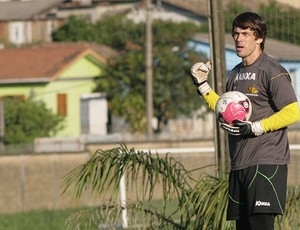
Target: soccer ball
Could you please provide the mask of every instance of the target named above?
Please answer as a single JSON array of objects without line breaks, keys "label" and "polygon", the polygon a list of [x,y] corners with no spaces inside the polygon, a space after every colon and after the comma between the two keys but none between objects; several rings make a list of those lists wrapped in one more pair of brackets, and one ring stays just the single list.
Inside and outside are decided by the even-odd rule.
[{"label": "soccer ball", "polygon": [[249,120],[250,117],[252,112],[252,106],[250,101],[248,97],[244,94],[240,92],[236,91],[229,91],[221,95],[221,96],[218,100],[216,106],[215,112],[216,112],[217,119],[222,123],[233,124],[231,123],[235,120],[240,120],[244,121]]}]

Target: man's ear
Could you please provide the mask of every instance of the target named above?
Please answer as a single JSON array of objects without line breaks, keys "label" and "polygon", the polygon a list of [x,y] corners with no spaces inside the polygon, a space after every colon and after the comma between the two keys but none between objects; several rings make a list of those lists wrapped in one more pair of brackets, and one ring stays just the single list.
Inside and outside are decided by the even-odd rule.
[{"label": "man's ear", "polygon": [[258,38],[257,40],[256,38],[256,43],[259,44],[261,44],[263,42],[263,38]]}]

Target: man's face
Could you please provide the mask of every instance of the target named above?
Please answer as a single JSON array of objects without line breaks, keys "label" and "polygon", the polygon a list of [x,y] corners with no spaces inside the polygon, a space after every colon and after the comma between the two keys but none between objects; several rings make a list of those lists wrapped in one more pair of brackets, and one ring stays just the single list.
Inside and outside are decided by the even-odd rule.
[{"label": "man's face", "polygon": [[233,38],[235,42],[236,52],[238,56],[244,59],[248,59],[253,60],[251,59],[256,59],[258,56],[262,51],[260,47],[260,43],[263,41],[260,37],[258,40],[255,36],[254,31],[253,31],[249,29],[242,29],[238,27],[234,28]]}]

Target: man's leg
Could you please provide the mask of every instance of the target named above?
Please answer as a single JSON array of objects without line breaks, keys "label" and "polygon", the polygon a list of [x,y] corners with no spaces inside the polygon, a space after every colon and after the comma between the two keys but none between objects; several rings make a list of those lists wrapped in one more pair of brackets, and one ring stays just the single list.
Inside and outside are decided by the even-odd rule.
[{"label": "man's leg", "polygon": [[274,215],[270,214],[256,214],[247,218],[247,217],[236,220],[236,230],[274,230],[274,222],[275,218]]},{"label": "man's leg", "polygon": [[258,229],[267,230],[274,230],[274,226],[275,216],[272,214],[255,214],[249,217],[249,221],[250,229],[253,230],[260,230]]},{"label": "man's leg", "polygon": [[251,230],[249,225],[249,221],[248,218],[242,218],[238,220],[236,220],[236,230]]}]

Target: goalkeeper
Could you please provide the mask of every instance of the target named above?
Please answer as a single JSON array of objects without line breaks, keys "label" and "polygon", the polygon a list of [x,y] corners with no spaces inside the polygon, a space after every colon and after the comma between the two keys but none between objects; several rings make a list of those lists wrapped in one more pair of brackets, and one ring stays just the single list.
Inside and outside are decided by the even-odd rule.
[{"label": "goalkeeper", "polygon": [[[257,13],[246,12],[237,16],[232,23],[232,36],[235,43],[236,53],[242,61],[232,69],[226,84],[226,91],[239,91],[247,95],[251,102],[253,110],[249,121],[235,121],[233,126],[221,122],[220,126],[228,133],[228,137],[231,165],[229,180],[229,200],[227,214],[227,220],[235,220],[237,230],[255,230],[259,229],[274,230],[274,216],[284,214],[287,184],[287,166],[290,160],[290,154],[287,131],[287,127],[300,119],[299,105],[293,88],[289,74],[280,64],[264,52],[264,45],[267,33],[267,28],[265,22]],[[211,67],[209,63],[195,63],[191,69],[192,79],[198,90],[210,108],[214,110],[219,97],[208,84],[207,79]]]}]

